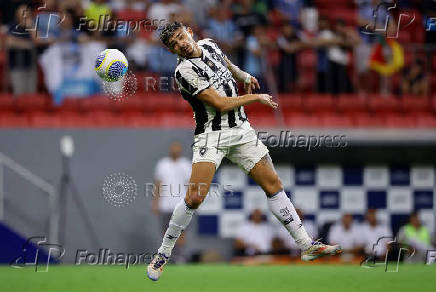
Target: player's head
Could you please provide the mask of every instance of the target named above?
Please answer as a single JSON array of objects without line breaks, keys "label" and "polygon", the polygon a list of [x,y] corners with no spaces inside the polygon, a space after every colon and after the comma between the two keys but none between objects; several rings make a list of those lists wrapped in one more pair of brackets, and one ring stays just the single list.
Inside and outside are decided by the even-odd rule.
[{"label": "player's head", "polygon": [[191,28],[184,25],[180,22],[175,21],[166,24],[163,28],[160,34],[160,39],[163,44],[167,47],[169,51],[181,57],[189,57],[194,53],[194,49],[196,44],[193,38],[193,33]]},{"label": "player's head", "polygon": [[172,159],[176,159],[180,157],[182,154],[183,149],[182,145],[179,141],[175,141],[171,143],[169,149],[169,155]]}]

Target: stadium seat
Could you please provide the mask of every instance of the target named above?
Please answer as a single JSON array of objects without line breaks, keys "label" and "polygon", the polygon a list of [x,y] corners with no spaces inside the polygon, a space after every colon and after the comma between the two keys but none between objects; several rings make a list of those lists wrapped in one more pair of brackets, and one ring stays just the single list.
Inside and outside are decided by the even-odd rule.
[{"label": "stadium seat", "polygon": [[279,106],[282,111],[284,115],[288,115],[298,113],[304,113],[304,111],[302,99],[300,95],[281,94],[279,100]]},{"label": "stadium seat", "polygon": [[133,96],[132,96],[127,99],[117,103],[116,106],[117,110],[121,111],[122,113],[129,114],[135,114],[142,115],[147,109],[146,101],[146,97],[144,96],[135,95]]},{"label": "stadium seat", "polygon": [[61,116],[59,115],[44,113],[33,113],[35,114],[30,114],[29,119],[29,123],[31,127],[40,128],[56,128],[61,127]]},{"label": "stadium seat", "polygon": [[15,111],[15,105],[13,97],[11,94],[1,94],[0,97],[0,112],[5,113],[3,112],[8,112]]},{"label": "stadium seat", "polygon": [[28,118],[26,115],[8,113],[10,114],[0,114],[0,127],[3,128],[25,128],[29,127],[29,123]]},{"label": "stadium seat", "polygon": [[303,104],[305,108],[306,111],[310,113],[310,112],[314,113],[333,112],[335,111],[336,105],[335,107],[336,102],[330,94],[311,94],[313,95],[309,95],[303,99]]},{"label": "stadium seat", "polygon": [[249,121],[251,125],[255,127],[272,128],[277,126],[278,124],[277,120],[274,114],[269,114],[267,115],[250,115],[249,117]]},{"label": "stadium seat", "polygon": [[45,94],[24,94],[17,96],[16,101],[15,103],[18,110],[22,112],[47,112],[51,110],[52,110],[52,100],[50,96]]},{"label": "stadium seat", "polygon": [[422,116],[416,118],[416,123],[417,127],[424,128],[436,128],[436,116]]},{"label": "stadium seat", "polygon": [[92,117],[94,124],[95,127],[104,128],[124,127],[126,124],[124,117],[124,116],[116,114],[109,112],[98,112],[96,113],[92,113],[91,117]]},{"label": "stadium seat", "polygon": [[369,108],[371,112],[380,114],[389,113],[397,113],[401,111],[400,103],[398,99],[392,96],[372,95],[369,98],[368,102]]},{"label": "stadium seat", "polygon": [[144,115],[132,114],[134,115],[130,115],[125,118],[125,122],[127,127],[140,128],[144,128],[155,127],[159,126],[159,118],[155,115]]},{"label": "stadium seat", "polygon": [[68,97],[63,99],[61,105],[56,109],[58,113],[59,112],[76,112],[78,113],[82,111],[80,100],[79,99],[81,98],[70,97]]},{"label": "stadium seat", "polygon": [[342,94],[338,96],[337,103],[336,102],[338,111],[342,112],[343,113],[364,113],[368,111],[368,101],[367,97],[363,97],[358,95],[352,94]]},{"label": "stadium seat", "polygon": [[117,108],[117,104],[124,101],[117,101],[111,100],[108,96],[104,95],[94,95],[87,98],[85,98],[79,99],[79,104],[81,109],[86,112],[102,111],[106,111],[109,112],[113,111]]},{"label": "stadium seat", "polygon": [[314,128],[319,127],[319,119],[317,116],[313,115],[293,115],[284,118],[286,126],[302,128]]},{"label": "stadium seat", "polygon": [[357,114],[359,115],[355,115],[352,117],[354,125],[359,128],[364,128],[383,127],[383,124],[384,126],[383,120],[380,116],[376,116],[368,114]]},{"label": "stadium seat", "polygon": [[409,114],[416,114],[429,113],[431,110],[429,99],[425,97],[419,96],[404,95],[400,100],[401,108],[402,106],[402,111]]},{"label": "stadium seat", "polygon": [[193,117],[189,115],[183,114],[175,114],[171,115],[165,114],[159,114],[157,115],[159,126],[159,127],[170,128],[182,128],[193,129],[195,125],[195,123]]},{"label": "stadium seat", "polygon": [[62,114],[61,125],[62,127],[71,128],[84,128],[95,127],[95,123],[90,114],[69,113],[64,113],[66,114]]},{"label": "stadium seat", "polygon": [[413,116],[401,115],[387,115],[385,118],[385,127],[392,128],[412,128],[416,126],[416,121],[414,117]]},{"label": "stadium seat", "polygon": [[320,127],[333,128],[337,128],[335,127],[342,128],[348,128],[353,126],[353,122],[351,117],[343,115],[324,115],[320,117]]}]

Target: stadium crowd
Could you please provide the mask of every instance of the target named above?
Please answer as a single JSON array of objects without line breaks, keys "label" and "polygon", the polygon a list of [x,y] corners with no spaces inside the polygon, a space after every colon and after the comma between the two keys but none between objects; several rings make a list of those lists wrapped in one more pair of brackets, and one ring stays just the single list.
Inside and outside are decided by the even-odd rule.
[{"label": "stadium crowd", "polygon": [[[367,209],[364,218],[357,218],[350,213],[344,213],[339,221],[327,222],[318,228],[309,220],[304,220],[303,224],[312,238],[319,238],[323,242],[330,244],[340,244],[343,249],[341,260],[346,261],[360,260],[364,258],[373,257],[377,260],[384,260],[387,252],[390,259],[395,259],[398,254],[398,247],[414,249],[415,256],[409,260],[421,262],[425,259],[427,251],[433,249],[433,241],[431,233],[421,222],[417,213],[411,213],[408,222],[406,222],[394,233],[389,226],[377,218],[377,209]],[[269,254],[278,255],[291,255],[298,256],[299,250],[293,241],[289,233],[279,226],[274,229],[260,209],[256,209],[251,214],[247,221],[239,227],[233,246],[233,254],[237,257]],[[305,217],[299,208],[297,211],[301,218]]]},{"label": "stadium crowd", "polygon": [[[258,78],[263,88],[271,92],[298,93],[302,92],[329,93],[388,93],[427,96],[436,81],[431,73],[436,65],[434,49],[436,26],[429,25],[430,17],[436,10],[436,4],[429,0],[420,1],[408,0],[400,1],[395,9],[388,10],[388,5],[378,6],[381,1],[371,0],[337,1],[321,0],[211,0],[204,1],[186,0],[165,0],[161,1],[143,0],[8,0],[2,2],[1,25],[1,34],[7,36],[1,44],[4,53],[2,76],[10,72],[2,85],[4,91],[10,90],[15,94],[47,91],[53,94],[73,79],[85,82],[85,93],[92,94],[99,90],[95,83],[86,82],[96,77],[92,70],[93,58],[100,48],[108,47],[117,48],[127,53],[132,70],[140,76],[172,76],[177,58],[161,47],[158,40],[158,27],[163,22],[177,20],[192,27],[198,38],[210,37],[215,39],[234,63]],[[374,53],[375,47],[381,43],[385,51],[387,39],[368,32],[381,28],[389,14],[391,19],[386,30],[388,34],[400,33],[396,39],[404,49],[405,66],[387,63],[382,65],[387,68],[394,66],[393,74],[385,74],[372,70],[371,63],[377,57],[384,58]],[[400,9],[415,20],[408,26],[403,28],[405,21],[397,20]],[[77,89],[66,88],[66,95],[77,95]],[[128,21],[128,25],[117,25],[116,20]],[[374,10],[377,16],[374,27]]]}]

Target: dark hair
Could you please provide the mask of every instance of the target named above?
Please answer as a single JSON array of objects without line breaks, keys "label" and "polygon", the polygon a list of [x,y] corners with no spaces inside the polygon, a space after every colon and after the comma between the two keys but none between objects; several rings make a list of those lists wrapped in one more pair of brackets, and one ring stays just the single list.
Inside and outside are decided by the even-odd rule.
[{"label": "dark hair", "polygon": [[165,24],[160,33],[160,39],[163,44],[168,47],[169,47],[169,39],[172,37],[176,30],[177,30],[180,28],[184,27],[183,23],[175,21],[176,22],[170,22],[166,24]]}]

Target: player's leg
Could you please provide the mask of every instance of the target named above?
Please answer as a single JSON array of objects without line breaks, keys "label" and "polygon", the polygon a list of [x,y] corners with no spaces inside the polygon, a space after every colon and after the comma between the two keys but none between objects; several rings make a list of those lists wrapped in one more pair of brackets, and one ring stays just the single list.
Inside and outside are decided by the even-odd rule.
[{"label": "player's leg", "polygon": [[209,190],[209,188],[216,170],[216,164],[211,162],[199,162],[192,165],[192,169],[191,176],[185,198],[178,203],[174,210],[163,238],[162,243],[158,251],[158,253],[147,268],[147,274],[149,278],[155,281],[158,280],[163,270],[164,265],[168,262],[169,258],[177,240],[185,229],[189,224],[195,211],[204,200]]},{"label": "player's leg", "polygon": [[284,192],[281,182],[274,168],[269,154],[266,154],[249,172],[250,177],[264,190],[267,196],[268,204],[271,211],[289,232],[302,252],[301,258],[305,261],[309,261],[325,255],[333,255],[341,252],[340,246],[336,245],[331,246],[323,244],[317,241],[314,242],[307,233],[292,203]]},{"label": "player's leg", "polygon": [[313,241],[307,233],[293,205],[285,193],[281,181],[274,168],[269,154],[266,154],[249,172],[249,176],[263,189],[267,196],[268,205],[271,211],[275,216],[291,234],[299,248],[302,250],[306,250],[310,248]]}]

